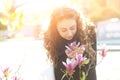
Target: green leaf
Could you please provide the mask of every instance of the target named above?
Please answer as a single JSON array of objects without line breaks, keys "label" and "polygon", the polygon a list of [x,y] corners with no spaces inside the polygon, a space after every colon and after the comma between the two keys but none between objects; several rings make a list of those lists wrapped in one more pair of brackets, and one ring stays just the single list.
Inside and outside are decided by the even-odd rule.
[{"label": "green leaf", "polygon": [[78,50],[78,47],[74,47],[74,50]]},{"label": "green leaf", "polygon": [[85,80],[86,78],[85,72],[82,72],[82,76],[80,80]]},{"label": "green leaf", "polygon": [[87,59],[82,63],[84,64],[88,64],[90,60],[88,59]]}]

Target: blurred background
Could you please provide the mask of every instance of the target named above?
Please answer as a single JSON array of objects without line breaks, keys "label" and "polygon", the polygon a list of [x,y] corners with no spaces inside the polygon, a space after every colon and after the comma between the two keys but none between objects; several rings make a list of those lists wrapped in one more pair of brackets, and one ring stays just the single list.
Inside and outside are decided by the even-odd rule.
[{"label": "blurred background", "polygon": [[[11,67],[14,75],[14,72],[18,74],[25,80],[34,80],[32,79],[41,80],[53,80],[53,78],[52,67],[47,59],[46,52],[43,47],[43,34],[44,32],[47,28],[49,22],[49,18],[51,13],[55,8],[60,6],[65,5],[71,6],[75,8],[79,11],[83,13],[86,18],[94,22],[97,26],[97,53],[98,51],[98,54],[102,44],[106,44],[109,51],[106,57],[103,62],[99,65],[97,67],[97,72],[98,80],[120,80],[120,78],[118,74],[120,70],[119,68],[120,66],[117,61],[119,60],[120,52],[120,10],[119,12],[120,4],[120,0],[0,0],[0,65],[1,69],[7,66]],[[0,76],[1,78],[2,74],[0,71]]]}]

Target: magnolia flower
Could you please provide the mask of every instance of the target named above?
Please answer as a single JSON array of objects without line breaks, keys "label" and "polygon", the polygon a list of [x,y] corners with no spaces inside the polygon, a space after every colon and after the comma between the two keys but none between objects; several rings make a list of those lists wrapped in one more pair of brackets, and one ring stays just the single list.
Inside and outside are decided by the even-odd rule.
[{"label": "magnolia flower", "polygon": [[66,60],[66,64],[65,62],[62,62],[64,66],[65,66],[68,73],[72,74],[73,73],[75,68],[78,64],[78,63],[79,62],[74,59],[67,58]]},{"label": "magnolia flower", "polygon": [[80,45],[82,46],[78,47],[78,51],[77,52],[81,54],[85,51],[85,46],[84,45]]},{"label": "magnolia flower", "polygon": [[[71,80],[71,75],[73,79],[73,76],[72,75],[74,74],[76,66],[78,66],[79,70],[80,68],[80,73],[81,75],[80,80],[86,80],[86,76],[88,75],[89,70],[93,67],[95,66],[90,66],[86,72],[84,70],[83,71],[81,67],[87,64],[89,64],[90,60],[89,56],[88,58],[84,56],[83,55],[84,52],[86,48],[86,45],[80,45],[80,41],[79,43],[76,43],[76,41],[73,42],[65,46],[67,49],[65,51],[66,54],[69,58],[66,59],[66,62],[62,62],[66,69],[62,78],[60,79],[63,80],[63,79],[66,75],[69,79],[70,80]],[[105,46],[104,44],[104,46],[101,50],[100,55],[102,56],[102,60],[99,62],[101,62],[106,55],[107,48]]]},{"label": "magnolia flower", "polygon": [[68,43],[68,47],[67,45],[64,47],[68,48],[65,50],[66,55],[71,58],[75,58],[76,57],[76,53],[80,54],[84,54],[83,53],[85,50],[85,46],[84,45],[80,45],[80,42],[76,43],[75,41],[73,42],[69,44]]},{"label": "magnolia flower", "polygon": [[13,80],[23,80],[21,78],[17,76],[13,76]]},{"label": "magnolia flower", "polygon": [[78,63],[78,64],[82,64],[82,62],[84,62],[87,58],[85,56],[84,58],[82,54],[76,54],[76,59]]},{"label": "magnolia flower", "polygon": [[108,49],[107,50],[106,45],[103,45],[102,50],[101,48],[101,52],[98,53],[103,57],[105,57]]},{"label": "magnolia flower", "polygon": [[81,42],[77,43],[75,41],[69,44],[67,45],[69,46],[64,46],[70,51],[78,50],[79,45],[80,47],[80,43]]},{"label": "magnolia flower", "polygon": [[4,69],[3,72],[4,76],[7,78],[9,76],[10,72],[9,67],[8,67]]},{"label": "magnolia flower", "polygon": [[102,49],[100,53],[101,56],[104,57],[106,56],[106,50],[104,49]]},{"label": "magnolia flower", "polygon": [[101,58],[101,59],[97,64],[97,65],[101,63],[106,56],[108,48],[107,50],[107,48],[105,44],[103,44],[101,49],[99,53],[99,54]]}]

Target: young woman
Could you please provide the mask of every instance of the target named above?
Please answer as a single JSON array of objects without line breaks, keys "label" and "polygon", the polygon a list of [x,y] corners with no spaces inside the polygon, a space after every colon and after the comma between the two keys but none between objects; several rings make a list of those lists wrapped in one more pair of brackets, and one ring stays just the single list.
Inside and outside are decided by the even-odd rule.
[{"label": "young woman", "polygon": [[[65,45],[74,41],[79,42],[82,46],[82,44],[85,45],[85,52],[82,54],[88,58],[90,58],[90,60],[89,64],[88,64],[82,68],[87,74],[88,71],[88,74],[86,78],[86,80],[96,80],[96,72],[95,68],[96,58],[96,41],[95,26],[90,24],[84,20],[83,19],[81,16],[75,9],[67,7],[60,7],[53,11],[48,29],[45,33],[44,36],[44,46],[47,50],[48,51],[48,55],[53,64],[54,68],[55,80],[61,80],[64,74],[64,73],[61,71],[66,69],[64,65],[63,66],[62,61],[66,61],[66,59],[67,57],[74,58],[75,55],[72,53],[68,53],[66,50]],[[80,70],[77,66],[73,75],[73,80],[80,80],[82,74],[80,74]],[[63,80],[69,80],[65,76]],[[89,45],[90,44],[92,45]]]}]

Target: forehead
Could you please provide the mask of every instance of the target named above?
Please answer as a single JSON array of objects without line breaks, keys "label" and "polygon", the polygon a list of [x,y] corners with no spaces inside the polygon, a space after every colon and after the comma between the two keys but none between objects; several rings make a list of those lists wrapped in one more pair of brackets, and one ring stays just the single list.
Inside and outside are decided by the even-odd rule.
[{"label": "forehead", "polygon": [[67,19],[63,19],[57,23],[57,27],[66,28],[64,27],[69,27],[73,26],[77,24],[75,19],[69,18]]}]

